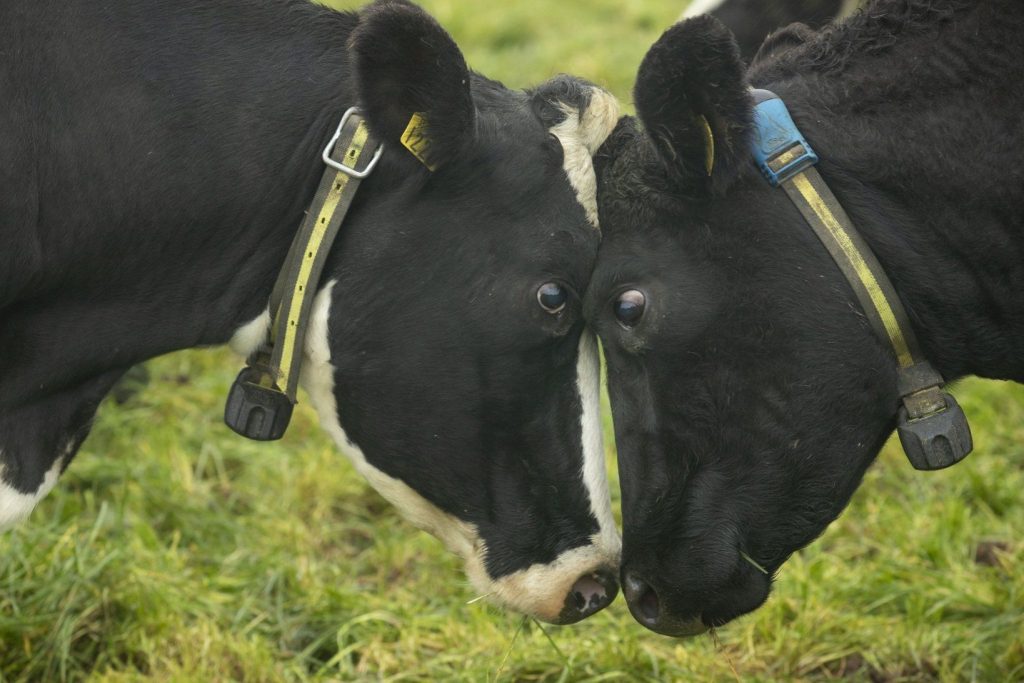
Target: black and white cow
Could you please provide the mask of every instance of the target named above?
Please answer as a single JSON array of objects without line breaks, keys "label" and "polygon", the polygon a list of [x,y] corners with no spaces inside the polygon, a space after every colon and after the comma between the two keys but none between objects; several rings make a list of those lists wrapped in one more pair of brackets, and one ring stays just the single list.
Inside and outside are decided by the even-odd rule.
[{"label": "black and white cow", "polygon": [[[632,612],[648,628],[671,635],[694,634],[756,608],[768,597],[773,574],[792,553],[816,538],[842,510],[895,425],[898,403],[896,359],[888,343],[876,336],[846,279],[784,191],[770,186],[754,166],[751,148],[753,104],[735,44],[723,25],[708,16],[674,26],[651,48],[640,69],[634,95],[642,128],[625,119],[596,158],[604,239],[584,308],[604,345],[623,491],[623,587]],[[1013,85],[1024,72],[1024,5],[1017,0],[880,0],[838,26],[782,41],[749,70],[749,83],[778,93],[821,160],[818,168],[885,269],[910,317],[926,357],[948,381],[970,374],[1024,382],[1024,93]],[[707,142],[700,116],[705,117],[714,136],[713,168],[708,174]]]},{"label": "black and white cow", "polygon": [[693,0],[682,15],[683,20],[709,13],[724,23],[733,33],[740,49],[741,57],[748,62],[754,57],[765,38],[770,32],[795,22],[800,22],[812,29],[819,28],[839,17],[850,14],[858,4],[860,0]]},{"label": "black and white cow", "polygon": [[[415,524],[433,533],[463,558],[474,588],[498,603],[548,621],[567,623],[591,614],[614,599],[619,548],[605,481],[599,417],[597,343],[583,328],[581,300],[599,245],[592,155],[615,125],[618,107],[610,94],[577,79],[561,76],[528,92],[514,91],[468,70],[454,41],[422,10],[404,1],[379,2],[358,13],[341,13],[300,0],[65,2],[61,0],[8,0],[0,5],[0,491],[0,526],[22,519],[51,488],[85,439],[98,404],[126,367],[177,349],[227,343],[246,356],[267,332],[270,289],[324,169],[319,155],[344,110],[356,103],[386,147],[381,162],[361,188],[324,273],[306,343],[302,382],[324,426],[371,484]],[[398,143],[413,113],[425,116],[432,173]]]}]

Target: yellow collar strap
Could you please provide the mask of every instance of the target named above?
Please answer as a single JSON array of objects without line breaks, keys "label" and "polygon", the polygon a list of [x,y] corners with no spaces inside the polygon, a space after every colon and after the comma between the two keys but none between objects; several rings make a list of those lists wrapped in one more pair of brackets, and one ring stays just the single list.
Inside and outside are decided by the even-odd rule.
[{"label": "yellow collar strap", "polygon": [[752,90],[755,106],[754,159],[770,183],[783,188],[827,250],[853,289],[867,318],[879,337],[892,348],[899,367],[898,389],[902,404],[898,411],[897,429],[906,454],[915,468],[927,470],[940,469],[955,464],[968,455],[973,446],[970,430],[962,410],[953,397],[943,390],[944,380],[924,357],[901,301],[881,265],[815,167],[818,158],[797,128],[781,99],[769,91]]},{"label": "yellow collar strap", "polygon": [[304,340],[314,297],[328,255],[361,181],[370,174],[382,155],[383,146],[375,141],[356,109],[347,110],[322,156],[327,168],[304,220],[293,241],[271,296],[269,305],[273,320],[267,339],[249,359],[232,386],[225,409],[225,422],[235,432],[254,440],[274,440],[283,437],[296,401]]}]

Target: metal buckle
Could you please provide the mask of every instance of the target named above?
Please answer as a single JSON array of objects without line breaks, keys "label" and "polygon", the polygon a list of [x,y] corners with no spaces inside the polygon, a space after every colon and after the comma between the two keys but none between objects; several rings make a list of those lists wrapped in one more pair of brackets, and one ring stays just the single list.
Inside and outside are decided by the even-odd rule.
[{"label": "metal buckle", "polygon": [[363,171],[350,167],[331,158],[331,155],[344,127],[351,115],[360,113],[357,107],[351,107],[344,114],[335,132],[322,152],[322,160],[327,165],[354,178],[361,179],[366,178],[374,169],[382,154],[384,146],[382,142],[377,148],[372,159]]}]

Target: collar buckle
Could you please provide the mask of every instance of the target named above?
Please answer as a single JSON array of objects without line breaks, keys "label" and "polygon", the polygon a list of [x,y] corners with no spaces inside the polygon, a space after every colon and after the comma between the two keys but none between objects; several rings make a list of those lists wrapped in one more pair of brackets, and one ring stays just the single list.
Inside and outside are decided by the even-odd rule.
[{"label": "collar buckle", "polygon": [[778,186],[804,169],[817,163],[818,157],[797,127],[782,100],[769,91],[755,90],[751,92],[755,100],[753,153],[757,166],[772,186]]},{"label": "collar buckle", "polygon": [[326,165],[351,177],[358,179],[363,179],[370,175],[376,166],[382,155],[384,146],[382,142],[378,145],[371,160],[363,170],[358,170],[332,158],[335,146],[342,134],[343,129],[351,116],[360,114],[358,107],[350,107],[344,114],[335,132],[328,142],[323,151],[321,157]]}]

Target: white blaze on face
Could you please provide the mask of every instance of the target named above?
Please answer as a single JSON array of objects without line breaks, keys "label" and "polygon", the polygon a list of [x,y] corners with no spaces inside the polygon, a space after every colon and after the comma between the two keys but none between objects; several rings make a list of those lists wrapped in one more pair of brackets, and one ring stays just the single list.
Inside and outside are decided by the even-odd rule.
[{"label": "white blaze on face", "polygon": [[51,467],[45,474],[40,486],[33,492],[23,493],[10,484],[4,481],[3,465],[0,463],[0,532],[27,518],[39,501],[54,488],[61,472],[64,461],[70,451],[70,445],[63,456],[58,456]]},{"label": "white blaze on face", "polygon": [[[616,556],[616,567],[621,543],[611,509],[604,456],[603,437],[600,414],[600,367],[596,340],[588,329],[580,338],[577,362],[577,387],[582,407],[581,434],[584,460],[582,476],[590,501],[592,514],[598,520],[600,540],[591,540]],[[612,95],[593,86],[589,106],[581,113],[566,104],[562,106],[567,118],[550,129],[563,146],[565,171],[592,226],[599,230],[596,191],[597,183],[592,158],[616,126],[619,118],[619,104]]]},{"label": "white blaze on face", "polygon": [[[600,531],[591,537],[591,544],[564,552],[550,564],[537,564],[494,580],[487,573],[485,563],[487,547],[474,525],[461,520],[435,506],[402,481],[390,476],[369,463],[357,445],[350,442],[338,420],[334,386],[334,368],[331,363],[328,332],[332,289],[336,281],[331,281],[317,294],[306,338],[305,356],[301,372],[301,382],[320,418],[322,425],[357,469],[382,496],[388,500],[414,525],[434,535],[465,561],[465,571],[475,590],[503,606],[548,621],[557,621],[576,580],[597,570],[617,567],[620,549],[618,537],[613,524],[609,527],[611,515],[603,472],[603,454],[600,441],[596,387],[596,348],[590,340],[586,360],[581,361],[581,391],[584,408],[585,460],[582,473],[587,486],[604,490],[599,499],[590,501],[596,517],[601,523]],[[600,475],[595,468],[595,447],[601,456]]]},{"label": "white blaze on face", "polygon": [[618,566],[621,542],[612,512],[605,460],[600,409],[600,363],[597,342],[591,330],[584,330],[579,343],[577,366],[577,384],[582,409],[581,420],[582,448],[584,461],[582,477],[590,499],[592,515],[598,520],[601,538],[599,544],[613,552],[616,558],[614,566]]},{"label": "white blaze on face", "polygon": [[560,105],[566,119],[549,129],[559,140],[563,149],[564,167],[566,174],[589,221],[594,228],[599,228],[596,193],[596,175],[594,171],[592,157],[615,127],[619,117],[618,102],[611,94],[593,86],[589,105],[582,113],[567,104]]}]

